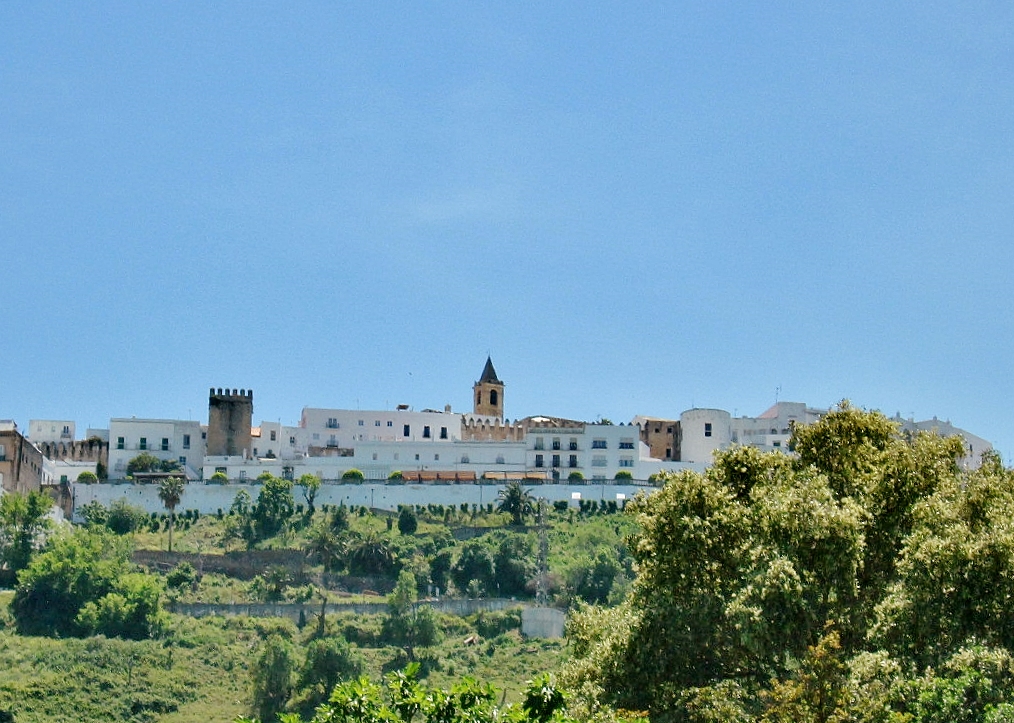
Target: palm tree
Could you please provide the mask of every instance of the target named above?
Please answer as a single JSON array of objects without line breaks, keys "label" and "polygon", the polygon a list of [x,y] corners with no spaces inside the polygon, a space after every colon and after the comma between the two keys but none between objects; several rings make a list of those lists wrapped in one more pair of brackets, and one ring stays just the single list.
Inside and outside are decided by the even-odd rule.
[{"label": "palm tree", "polygon": [[172,550],[172,540],[174,524],[174,512],[176,507],[179,503],[184,492],[184,482],[183,478],[175,476],[171,476],[161,480],[158,495],[170,515],[169,534],[169,543],[168,548],[170,553]]},{"label": "palm tree", "polygon": [[518,481],[508,482],[505,488],[500,491],[498,496],[500,500],[497,508],[498,512],[510,514],[512,519],[511,525],[523,525],[526,516],[534,514],[534,500],[529,491]]}]

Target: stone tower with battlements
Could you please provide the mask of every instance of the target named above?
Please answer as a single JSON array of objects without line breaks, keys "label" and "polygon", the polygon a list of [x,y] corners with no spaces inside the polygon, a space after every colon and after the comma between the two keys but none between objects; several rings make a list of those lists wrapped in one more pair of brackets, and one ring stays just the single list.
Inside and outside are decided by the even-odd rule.
[{"label": "stone tower with battlements", "polygon": [[240,456],[249,457],[252,446],[251,436],[252,424],[253,390],[220,389],[211,388],[209,396],[209,412],[206,454],[210,456]]},{"label": "stone tower with battlements", "polygon": [[474,402],[474,414],[504,419],[504,402],[503,398],[504,384],[498,378],[489,356],[487,360],[480,378],[473,386]]}]

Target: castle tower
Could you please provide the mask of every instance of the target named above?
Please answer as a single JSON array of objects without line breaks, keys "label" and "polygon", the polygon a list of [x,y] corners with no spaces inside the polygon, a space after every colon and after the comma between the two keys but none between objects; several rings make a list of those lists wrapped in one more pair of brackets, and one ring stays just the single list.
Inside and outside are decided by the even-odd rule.
[{"label": "castle tower", "polygon": [[474,399],[474,414],[500,418],[504,418],[504,410],[503,395],[504,385],[498,378],[490,358],[488,357],[479,381],[473,385]]},{"label": "castle tower", "polygon": [[206,455],[249,456],[252,447],[251,432],[252,426],[253,394],[252,390],[217,389],[211,388],[209,396],[209,417],[206,450]]}]

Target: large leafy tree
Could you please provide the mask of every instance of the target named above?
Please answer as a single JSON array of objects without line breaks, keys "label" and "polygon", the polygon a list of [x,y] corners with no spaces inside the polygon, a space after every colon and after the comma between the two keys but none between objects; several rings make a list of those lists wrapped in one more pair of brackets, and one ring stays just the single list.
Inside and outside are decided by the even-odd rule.
[{"label": "large leafy tree", "polygon": [[161,621],[161,587],[156,578],[136,571],[130,560],[130,545],[126,539],[101,530],[79,528],[71,532],[59,535],[22,572],[11,603],[11,609],[18,631],[26,635],[46,635],[73,636],[99,633],[134,638],[146,638],[158,631]]},{"label": "large leafy tree", "polygon": [[18,493],[7,493],[0,496],[0,565],[6,564],[9,569],[16,572],[27,566],[33,552],[40,544],[43,534],[51,526],[47,515],[52,506],[52,501],[46,494],[32,491],[25,495]]},{"label": "large leafy tree", "polygon": [[[962,472],[957,463],[964,451],[960,441],[929,434],[904,435],[883,415],[859,410],[845,402],[814,425],[793,429],[790,456],[737,447],[719,454],[708,472],[663,475],[663,489],[628,506],[641,526],[630,542],[638,573],[630,598],[616,610],[582,609],[570,622],[575,655],[566,675],[595,701],[650,712],[653,720],[892,720],[942,720],[943,700],[962,691],[1002,689],[1007,667],[967,678],[946,671],[959,660],[1007,660],[1014,645],[1014,622],[1008,612],[1014,589],[1014,541],[1009,522],[1014,516],[1014,481],[996,458],[987,458],[976,473]],[[986,693],[965,703],[978,721],[1014,703],[1013,695]]]},{"label": "large leafy tree", "polygon": [[158,496],[169,513],[169,532],[168,549],[171,553],[175,518],[175,510],[180,502],[185,490],[185,484],[183,478],[176,476],[171,476],[162,480],[159,485]]}]

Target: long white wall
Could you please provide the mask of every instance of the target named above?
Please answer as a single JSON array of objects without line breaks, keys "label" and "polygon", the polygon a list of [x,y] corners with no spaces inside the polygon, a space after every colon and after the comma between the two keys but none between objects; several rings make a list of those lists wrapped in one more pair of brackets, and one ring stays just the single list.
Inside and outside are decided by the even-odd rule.
[{"label": "long white wall", "polygon": [[[401,504],[421,505],[434,504],[450,505],[495,503],[503,485],[422,485],[344,484],[322,486],[315,500],[317,508],[324,504],[367,506],[379,509],[395,510]],[[158,485],[108,484],[85,485],[73,483],[75,520],[80,522],[79,509],[95,500],[107,507],[118,499],[142,508],[147,512],[165,513],[165,507],[158,498]],[[543,498],[549,503],[559,500],[568,500],[575,508],[578,504],[575,494],[586,500],[630,500],[639,492],[650,493],[654,488],[642,485],[587,484],[583,485],[539,485],[527,487],[535,498]],[[187,483],[177,511],[196,509],[202,514],[215,514],[219,508],[227,513],[239,489],[246,490],[253,501],[260,494],[260,485],[206,485],[202,483]],[[304,503],[301,486],[293,489],[294,498],[297,503]]]}]

